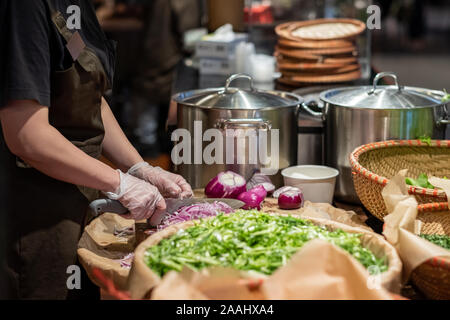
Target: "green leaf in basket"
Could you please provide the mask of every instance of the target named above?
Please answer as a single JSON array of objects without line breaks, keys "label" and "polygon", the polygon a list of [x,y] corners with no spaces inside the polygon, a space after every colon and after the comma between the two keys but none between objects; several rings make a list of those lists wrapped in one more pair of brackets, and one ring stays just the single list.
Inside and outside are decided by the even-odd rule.
[{"label": "green leaf in basket", "polygon": [[412,178],[408,178],[408,176],[405,180],[406,184],[412,186],[418,186],[418,184],[416,180]]},{"label": "green leaf in basket", "polygon": [[435,187],[428,181],[428,177],[427,174],[423,173],[419,175],[420,176],[416,179],[410,178],[409,177],[405,178],[405,180],[406,184],[412,186],[425,188],[430,189],[435,189]]},{"label": "green leaf in basket", "polygon": [[450,101],[450,94],[448,93],[447,93],[446,89],[442,90],[444,91],[445,95],[442,99],[442,103],[443,101],[444,103]]},{"label": "green leaf in basket", "polygon": [[421,173],[423,174],[420,174],[417,180],[418,186],[423,188],[427,188],[429,184],[428,179],[428,178],[427,174]]},{"label": "green leaf in basket", "polygon": [[422,143],[426,143],[429,147],[430,146],[432,145],[431,141],[432,141],[431,137],[426,135],[423,135],[418,138]]}]

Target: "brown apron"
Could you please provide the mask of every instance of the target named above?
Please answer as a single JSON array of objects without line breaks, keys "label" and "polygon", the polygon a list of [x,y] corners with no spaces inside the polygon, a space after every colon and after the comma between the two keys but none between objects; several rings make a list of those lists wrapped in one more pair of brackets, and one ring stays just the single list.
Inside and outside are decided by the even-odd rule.
[{"label": "brown apron", "polygon": [[[77,263],[77,245],[86,217],[86,210],[89,202],[98,196],[98,192],[53,179],[26,165],[9,152],[2,140],[2,165],[7,175],[7,201],[2,210],[6,210],[7,227],[6,234],[6,267],[8,298],[25,299],[65,299],[77,290],[68,290],[66,283],[69,275],[66,268]],[[110,87],[101,62],[93,51],[86,47],[69,69],[53,73],[51,81],[51,105],[49,109],[49,120],[52,125],[76,146],[94,158],[98,158],[101,153],[101,146],[104,136],[104,129],[101,116],[101,102],[103,93]],[[66,27],[66,22],[61,13],[55,11],[48,0],[52,16],[52,21],[66,42],[70,41],[73,33]],[[82,282],[82,289],[88,284]]]}]

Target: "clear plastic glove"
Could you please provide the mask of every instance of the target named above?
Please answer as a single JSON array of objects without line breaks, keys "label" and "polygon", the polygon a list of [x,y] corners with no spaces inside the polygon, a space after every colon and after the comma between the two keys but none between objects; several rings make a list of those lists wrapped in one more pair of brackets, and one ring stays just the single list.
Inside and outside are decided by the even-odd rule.
[{"label": "clear plastic glove", "polygon": [[156,186],[161,193],[165,198],[181,198],[183,199],[192,197],[193,193],[191,186],[187,183],[185,179],[179,175],[174,174],[164,170],[158,167],[153,167],[146,162],[142,162],[135,165],[127,171],[128,173],[138,178],[146,181]]},{"label": "clear plastic glove", "polygon": [[148,219],[157,211],[163,211],[167,208],[165,202],[162,196],[156,187],[148,183],[129,174],[126,174],[118,170],[120,174],[120,185],[118,189],[115,193],[107,192],[105,194],[109,199],[118,200],[122,205],[128,209],[130,213],[126,215],[123,215],[124,218],[138,220]]}]

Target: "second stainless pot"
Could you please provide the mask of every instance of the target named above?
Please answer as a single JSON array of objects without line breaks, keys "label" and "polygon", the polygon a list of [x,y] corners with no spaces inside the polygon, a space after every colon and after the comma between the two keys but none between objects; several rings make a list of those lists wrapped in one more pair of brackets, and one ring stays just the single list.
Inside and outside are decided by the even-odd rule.
[{"label": "second stainless pot", "polygon": [[[230,170],[240,174],[248,180],[254,172],[265,167],[260,162],[254,163],[250,161],[249,138],[248,133],[252,130],[257,131],[257,139],[262,135],[267,135],[267,144],[258,146],[257,154],[263,149],[267,148],[267,154],[272,156],[272,147],[277,147],[279,155],[277,159],[280,170],[296,164],[297,150],[297,113],[302,100],[299,96],[287,92],[255,90],[252,85],[252,80],[249,76],[239,74],[229,78],[224,88],[219,88],[190,91],[177,94],[173,98],[177,103],[178,128],[189,134],[191,148],[185,151],[189,152],[190,163],[183,161],[176,161],[176,171],[180,174],[195,188],[205,187],[208,182],[220,172]],[[217,138],[226,141],[230,139],[234,140],[234,150],[228,150],[223,145],[222,163],[207,161],[202,156],[208,145]],[[241,78],[250,82],[250,89],[231,87],[233,81]],[[198,140],[200,136],[206,133],[208,129],[217,129],[221,132],[222,138],[205,136]],[[240,131],[239,137],[227,136],[227,130]],[[272,180],[277,185],[282,183],[281,174],[278,173]],[[243,147],[238,148],[237,138],[245,136]],[[278,131],[278,139],[272,143],[271,138],[274,131]]]},{"label": "second stainless pot", "polygon": [[[325,161],[327,165],[338,169],[341,173],[338,179],[336,187],[336,196],[339,200],[354,203],[360,203],[353,186],[352,174],[349,162],[349,155],[356,148],[362,145],[379,141],[403,139],[416,139],[422,136],[427,136],[437,139],[445,139],[445,130],[448,123],[448,102],[443,102],[444,92],[408,87],[400,87],[396,75],[392,73],[381,73],[375,77],[373,86],[338,88],[323,92],[320,97],[324,105],[322,113],[309,112],[325,120]],[[378,86],[378,81],[385,76],[393,77],[395,81],[395,86]]]}]

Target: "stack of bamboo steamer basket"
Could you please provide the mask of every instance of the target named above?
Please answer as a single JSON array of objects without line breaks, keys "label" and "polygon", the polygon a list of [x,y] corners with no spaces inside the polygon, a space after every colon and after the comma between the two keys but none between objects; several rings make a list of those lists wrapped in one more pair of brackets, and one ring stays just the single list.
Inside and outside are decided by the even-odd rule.
[{"label": "stack of bamboo steamer basket", "polygon": [[361,78],[361,68],[358,61],[357,37],[364,32],[366,27],[363,22],[353,19],[319,19],[307,21],[285,23],[277,26],[275,30],[278,36],[278,42],[275,53],[279,70],[282,76],[277,80],[282,84],[299,87],[310,84],[321,84],[347,82]]}]

